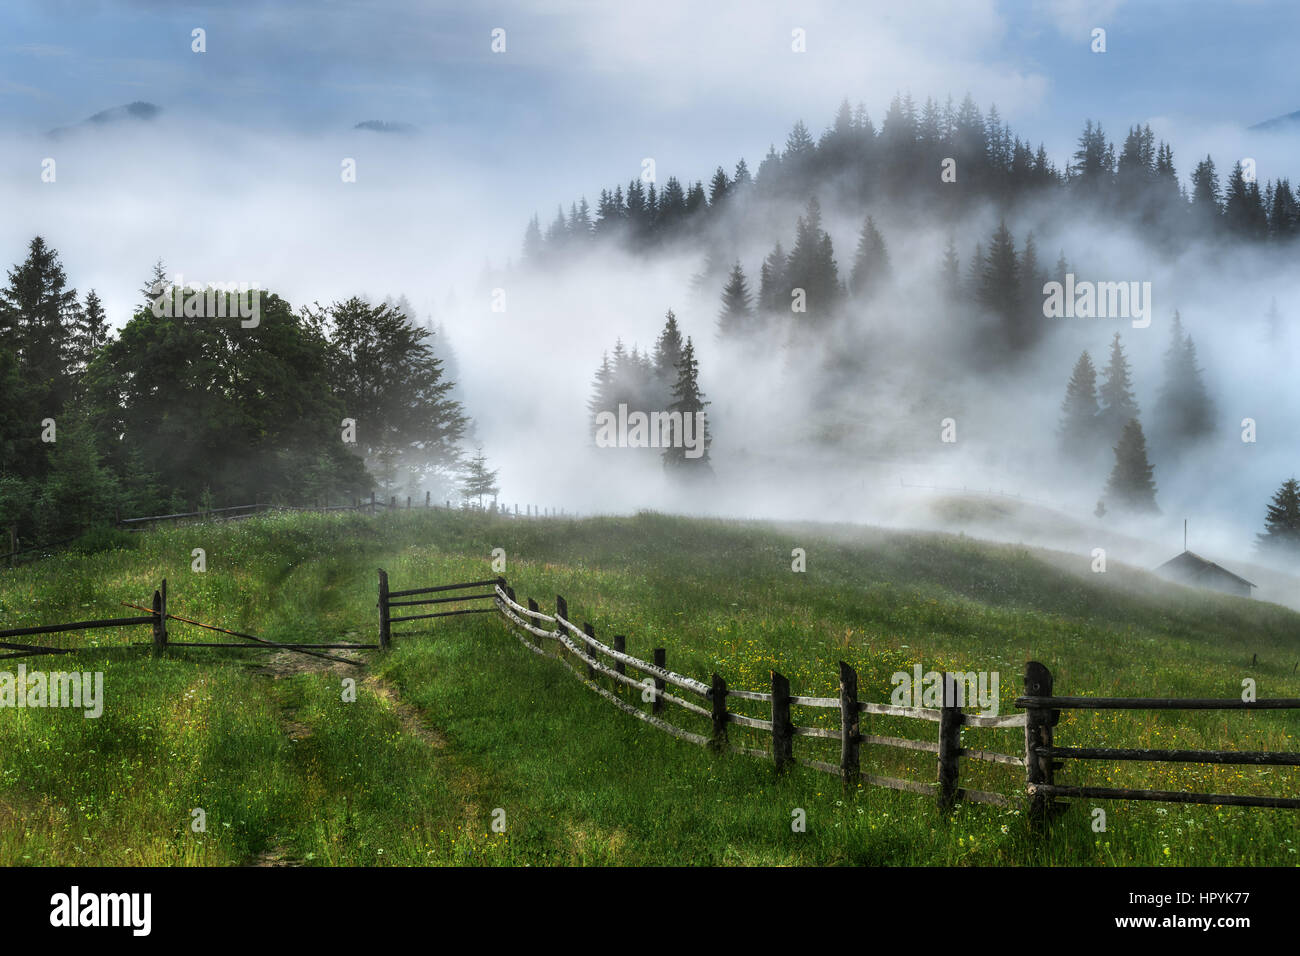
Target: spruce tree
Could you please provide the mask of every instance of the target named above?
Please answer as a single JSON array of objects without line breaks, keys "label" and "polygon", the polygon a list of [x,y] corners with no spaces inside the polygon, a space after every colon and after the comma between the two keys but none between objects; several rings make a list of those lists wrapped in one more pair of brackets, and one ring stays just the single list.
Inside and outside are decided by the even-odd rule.
[{"label": "spruce tree", "polygon": [[1267,507],[1265,522],[1266,532],[1257,535],[1257,545],[1260,550],[1280,553],[1290,558],[1300,557],[1300,484],[1293,476],[1282,484]]},{"label": "spruce tree", "polygon": [[109,332],[106,315],[101,301],[95,290],[91,289],[86,296],[84,304],[77,314],[72,345],[77,367],[83,370],[107,340]]},{"label": "spruce tree", "polygon": [[1113,336],[1108,363],[1104,373],[1104,380],[1099,389],[1099,400],[1100,404],[1099,423],[1102,438],[1108,443],[1116,441],[1129,420],[1138,418],[1139,410],[1133,391],[1129,365],[1121,343],[1120,335],[1117,331]]},{"label": "spruce tree", "polygon": [[1190,335],[1184,333],[1179,314],[1175,312],[1171,328],[1171,342],[1164,358],[1164,380],[1154,412],[1157,431],[1161,445],[1175,451],[1180,450],[1188,444],[1211,433],[1213,429],[1213,407],[1197,364],[1195,345]]},{"label": "spruce tree", "polygon": [[38,236],[29,242],[27,259],[8,271],[9,285],[0,290],[0,347],[8,346],[18,354],[22,377],[36,390],[36,397],[46,414],[57,414],[71,394],[77,357],[75,339],[80,310],[75,289],[68,288],[66,276],[57,252]]},{"label": "spruce tree", "polygon": [[482,508],[484,496],[496,496],[500,490],[496,483],[498,472],[487,468],[487,460],[480,447],[475,456],[466,462],[460,493],[463,499],[477,499],[478,508]]},{"label": "spruce tree", "polygon": [[742,267],[737,260],[732,269],[722,295],[722,308],[718,317],[717,332],[718,338],[732,338],[752,332],[753,311],[751,305],[751,296]]},{"label": "spruce tree", "polygon": [[790,286],[788,275],[788,260],[779,240],[773,250],[764,260],[760,272],[759,310],[771,313],[777,313],[789,307],[788,299]]},{"label": "spruce tree", "polygon": [[849,285],[850,292],[855,296],[863,297],[870,295],[888,279],[890,268],[888,253],[884,239],[875,225],[872,217],[868,216],[860,232],[854,263],[850,276]]},{"label": "spruce tree", "polygon": [[682,357],[684,344],[674,312],[670,308],[666,314],[666,322],[657,340],[652,360],[652,372],[657,397],[653,406],[657,410],[667,407],[672,402],[672,391],[677,379],[677,366]]},{"label": "spruce tree", "polygon": [[961,283],[960,274],[960,266],[954,238],[950,235],[948,239],[940,273],[941,288],[949,303],[954,303],[959,299]]},{"label": "spruce tree", "polygon": [[1153,469],[1148,460],[1145,440],[1138,418],[1130,418],[1124,426],[1119,442],[1115,446],[1115,463],[1107,484],[1104,497],[1116,508],[1132,512],[1159,513],[1155,499],[1156,487],[1153,477]]},{"label": "spruce tree", "polygon": [[589,425],[594,439],[597,429],[596,419],[599,414],[607,411],[617,413],[617,408],[612,406],[613,370],[607,351],[602,356],[602,362],[598,368],[592,384],[592,394],[587,403],[587,407],[590,418]]},{"label": "spruce tree", "polygon": [[662,456],[664,467],[682,474],[699,475],[712,473],[709,454],[711,439],[705,409],[709,403],[705,401],[698,380],[699,369],[692,340],[688,337],[677,366],[677,378],[673,390],[674,401],[669,405],[669,411],[681,413],[684,424],[688,415],[699,415],[698,422],[692,425],[692,434],[694,441],[702,443],[702,453],[697,457],[688,457],[684,436],[679,436],[669,425],[672,434]]},{"label": "spruce tree", "polygon": [[1085,349],[1075,364],[1062,405],[1059,435],[1062,447],[1066,454],[1078,461],[1090,457],[1096,446],[1099,407],[1096,386],[1096,370],[1089,354]]}]

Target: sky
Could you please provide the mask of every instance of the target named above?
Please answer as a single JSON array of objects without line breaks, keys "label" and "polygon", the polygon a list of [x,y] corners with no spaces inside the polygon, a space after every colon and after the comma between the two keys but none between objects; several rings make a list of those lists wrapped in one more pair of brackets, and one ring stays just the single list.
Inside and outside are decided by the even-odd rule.
[{"label": "sky", "polygon": [[[1239,157],[1256,157],[1261,181],[1284,175],[1300,183],[1300,134],[1250,134],[1247,127],[1300,109],[1293,68],[1300,3],[1256,0],[990,0],[882,2],[666,2],[608,4],[570,0],[472,5],[409,0],[188,3],[181,0],[10,0],[0,7],[0,264],[18,262],[38,231],[59,251],[73,286],[98,290],[116,327],[132,315],[155,259],[189,282],[245,282],[278,292],[296,306],[345,298],[407,295],[423,318],[444,319],[464,370],[470,408],[496,461],[512,430],[540,422],[541,398],[559,398],[551,431],[571,426],[578,444],[590,373],[617,335],[648,347],[670,305],[703,339],[714,305],[690,305],[680,291],[697,262],[602,262],[605,274],[554,277],[554,287],[528,301],[514,287],[508,315],[490,316],[478,280],[485,266],[518,257],[524,226],[535,211],[545,225],[562,205],[638,176],[645,158],[655,159],[659,179],[705,180],[744,157],[752,170],[799,118],[818,136],[843,99],[863,104],[878,124],[895,92],[960,101],[967,92],[1065,167],[1086,118],[1120,141],[1129,124],[1146,123],[1171,144],[1185,182],[1196,159],[1213,152],[1222,176]],[[1205,335],[1233,306],[1229,290],[1215,291],[1216,276],[1173,264],[1170,282],[1183,296],[1166,302]],[[1082,225],[1072,251],[1097,268],[1126,268],[1144,255]],[[900,272],[927,275],[940,255],[941,236],[891,234]],[[503,465],[511,488],[560,505],[564,480],[542,486],[531,455]],[[83,125],[88,116],[139,100],[162,109],[154,121]],[[1224,342],[1205,342],[1213,374],[1246,384]],[[1243,527],[1287,463],[1281,460],[1256,474]],[[1164,338],[1131,344],[1144,369],[1157,367]],[[408,125],[410,135],[357,130],[365,120]],[[826,211],[846,254],[856,226]],[[1074,356],[1064,356],[1043,373],[1054,389]],[[526,389],[542,361],[548,366],[545,396]],[[1036,414],[1049,434],[1058,401],[1055,393]],[[45,161],[57,162],[56,182],[41,179]],[[1095,29],[1105,29],[1105,53],[1093,52]],[[340,167],[355,161],[356,182],[343,182]],[[561,352],[569,363],[561,376],[548,356]],[[205,52],[193,51],[194,30],[204,30]],[[495,30],[504,30],[504,52],[492,50]]]},{"label": "sky", "polygon": [[[959,99],[968,91],[1064,161],[1085,117],[1117,133],[1132,122],[1152,122],[1172,133],[1237,128],[1300,109],[1293,78],[1293,38],[1300,33],[1300,4],[1175,0],[1047,0],[881,3],[672,2],[649,4],[599,4],[569,0],[481,5],[403,0],[368,2],[189,3],[172,0],[40,0],[6,3],[0,14],[0,130],[12,135],[74,124],[101,110],[142,99],[172,113],[255,129],[311,135],[374,119],[411,123],[483,170],[499,173],[521,208],[542,208],[634,173],[645,155],[693,180],[745,155],[753,168],[771,141],[780,144],[794,119],[803,118],[815,132],[827,125],[841,98],[862,101],[877,121],[895,90]],[[1092,53],[1091,31],[1106,29],[1106,53]],[[206,30],[206,53],[191,52],[191,32]],[[506,52],[492,53],[491,33],[505,29]],[[791,50],[794,29],[806,31],[806,53]]]}]

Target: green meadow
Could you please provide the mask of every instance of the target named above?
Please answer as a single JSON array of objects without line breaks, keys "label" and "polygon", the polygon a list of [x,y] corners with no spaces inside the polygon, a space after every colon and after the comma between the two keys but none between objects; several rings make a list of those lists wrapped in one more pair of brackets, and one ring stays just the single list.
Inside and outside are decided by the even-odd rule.
[{"label": "green meadow", "polygon": [[[498,614],[478,614],[396,625],[393,650],[356,652],[360,667],[282,651],[175,649],[154,657],[147,626],[31,638],[85,653],[0,661],[0,669],[102,671],[104,714],[93,720],[72,709],[0,709],[0,865],[833,865],[1297,865],[1300,840],[1296,811],[1076,800],[1043,834],[1030,829],[1021,810],[963,803],[945,817],[927,796],[866,786],[845,794],[838,778],[801,766],[777,776],[769,760],[693,747],[625,714],[586,688],[559,660],[530,653]],[[376,568],[387,569],[394,590],[490,577],[492,549],[504,548],[510,585],[548,610],[562,593],[576,622],[590,621],[601,639],[624,633],[629,652],[646,659],[662,646],[670,669],[706,681],[717,671],[732,688],[765,691],[775,668],[800,696],[835,696],[840,659],[858,669],[860,699],[888,702],[894,672],[945,669],[999,673],[999,713],[1012,714],[1026,660],[1051,667],[1060,695],[1237,697],[1249,677],[1262,697],[1300,697],[1300,615],[1276,605],[1188,590],[1115,564],[1093,575],[1087,558],[947,535],[840,526],[699,520],[656,515],[579,519],[509,519],[480,513],[412,510],[383,516],[295,514],[98,537],[75,549],[0,572],[0,628],[138,614],[120,603],[145,604],[166,577],[171,613],[283,642],[376,641]],[[1064,712],[1056,736],[1061,745],[1295,751],[1300,719],[1294,712],[1104,712]],[[1300,793],[1298,769],[1072,761],[1057,776],[1064,783],[1287,795]],[[864,770],[933,783],[934,755],[863,746]],[[1023,769],[962,760],[962,784],[1014,796],[1023,793]],[[935,739],[935,723],[864,714],[863,733]],[[1024,745],[1020,729],[965,729],[963,745],[1019,755]],[[795,755],[836,762],[839,742],[797,737]],[[222,640],[221,636],[172,621],[172,640]],[[666,705],[665,717],[705,734],[707,720]],[[796,710],[795,723],[833,725],[836,711]],[[763,734],[732,726],[732,744],[763,748]],[[791,572],[794,547],[806,549],[807,571]],[[192,549],[206,550],[207,571],[191,571]],[[1106,831],[1094,831],[1093,806],[1106,809]],[[735,710],[763,718],[762,705],[734,702]]]}]

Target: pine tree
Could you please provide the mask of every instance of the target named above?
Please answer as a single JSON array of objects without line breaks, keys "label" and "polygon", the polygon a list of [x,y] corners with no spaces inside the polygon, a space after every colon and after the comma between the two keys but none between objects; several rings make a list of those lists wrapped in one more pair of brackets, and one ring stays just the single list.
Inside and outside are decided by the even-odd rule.
[{"label": "pine tree", "polygon": [[75,357],[75,368],[79,371],[83,371],[106,341],[109,333],[106,315],[101,301],[95,290],[91,289],[86,296],[84,304],[77,312],[74,322],[74,330],[71,343],[72,353]]},{"label": "pine tree", "polygon": [[592,384],[592,394],[587,403],[587,407],[590,417],[589,425],[594,439],[597,429],[596,419],[599,414],[607,411],[617,413],[617,409],[613,405],[613,369],[607,352],[604,352]]},{"label": "pine tree", "polygon": [[67,287],[67,281],[58,253],[37,236],[29,243],[27,259],[8,271],[9,285],[0,290],[0,347],[9,346],[17,353],[23,378],[37,389],[39,402],[48,414],[60,411],[71,394],[76,361],[75,338],[80,309],[75,290]]},{"label": "pine tree", "polygon": [[169,284],[164,262],[160,257],[154,264],[151,274],[140,291],[142,299],[136,310],[137,311],[150,309],[155,301],[165,290]]},{"label": "pine tree", "polygon": [[498,472],[487,468],[487,460],[480,447],[475,456],[466,462],[460,493],[465,500],[477,499],[478,508],[482,509],[484,496],[496,496],[500,490],[496,483]]},{"label": "pine tree", "polygon": [[731,184],[723,167],[718,166],[711,180],[710,185],[709,201],[711,206],[716,206],[725,196]]},{"label": "pine tree", "polygon": [[699,369],[692,340],[688,337],[677,367],[677,378],[672,392],[674,400],[669,406],[669,411],[680,413],[684,423],[688,415],[697,417],[692,428],[692,437],[702,450],[698,457],[688,457],[685,441],[685,435],[679,436],[670,423],[669,428],[672,434],[662,456],[664,468],[693,475],[712,474],[709,452],[711,440],[705,409],[709,403],[705,401],[698,380]]},{"label": "pine tree", "polygon": [[1077,460],[1084,460],[1091,456],[1096,447],[1099,409],[1096,386],[1096,370],[1089,354],[1085,349],[1075,364],[1062,405],[1059,432],[1062,447],[1067,454]]},{"label": "pine tree", "polygon": [[773,250],[764,260],[760,270],[759,310],[771,313],[777,313],[789,308],[788,300],[790,285],[788,275],[788,260],[779,240]]},{"label": "pine tree", "polygon": [[941,267],[940,277],[941,287],[949,303],[956,303],[960,296],[961,281],[960,274],[960,265],[954,238],[950,235],[946,245],[944,258]]},{"label": "pine tree", "polygon": [[670,308],[666,314],[666,321],[663,329],[657,339],[651,364],[656,398],[654,405],[655,409],[663,409],[672,402],[672,391],[677,378],[677,366],[682,357],[684,344],[674,312]]},{"label": "pine tree", "polygon": [[1164,358],[1164,379],[1154,412],[1158,437],[1162,446],[1174,451],[1180,450],[1188,444],[1211,433],[1213,429],[1213,407],[1197,364],[1195,345],[1190,335],[1184,333],[1179,313],[1175,312],[1171,328],[1171,342]]},{"label": "pine tree", "polygon": [[861,229],[854,264],[850,275],[849,286],[850,292],[856,296],[869,296],[887,281],[890,270],[889,257],[884,239],[875,225],[872,217],[868,216]]},{"label": "pine tree", "polygon": [[1266,531],[1257,535],[1257,546],[1261,550],[1284,554],[1290,558],[1300,557],[1300,483],[1293,477],[1283,483],[1273,497],[1271,504],[1267,506],[1265,523]]},{"label": "pine tree", "polygon": [[1099,389],[1100,412],[1099,421],[1101,436],[1108,443],[1117,440],[1129,420],[1138,418],[1139,410],[1133,391],[1129,365],[1120,340],[1120,335],[1117,331],[1113,337],[1108,364],[1104,373],[1105,378]]},{"label": "pine tree", "polygon": [[737,260],[732,269],[722,295],[722,308],[718,317],[717,332],[718,338],[732,338],[745,335],[752,331],[753,310],[751,306],[751,296],[742,267]]},{"label": "pine tree", "polygon": [[543,258],[543,240],[537,215],[535,213],[530,220],[526,229],[523,244],[523,258],[526,263],[535,265]]},{"label": "pine tree", "polygon": [[1105,490],[1105,499],[1117,508],[1133,512],[1159,513],[1155,500],[1156,487],[1153,477],[1153,469],[1148,460],[1145,440],[1138,418],[1130,418],[1124,426],[1119,442],[1115,447],[1115,463]]},{"label": "pine tree", "polygon": [[1032,338],[1021,319],[1021,269],[1013,237],[1005,222],[1001,221],[991,239],[988,253],[984,260],[978,298],[983,307],[998,317],[1004,342],[1012,349],[1022,349],[1031,344]]}]

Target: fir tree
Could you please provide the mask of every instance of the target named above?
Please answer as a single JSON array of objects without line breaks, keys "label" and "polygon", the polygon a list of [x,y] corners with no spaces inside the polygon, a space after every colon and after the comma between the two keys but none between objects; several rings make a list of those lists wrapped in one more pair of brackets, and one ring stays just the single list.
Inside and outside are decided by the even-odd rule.
[{"label": "fir tree", "polygon": [[1104,373],[1105,378],[1099,389],[1100,412],[1099,421],[1102,438],[1108,443],[1117,440],[1129,420],[1138,418],[1139,410],[1133,391],[1129,365],[1120,340],[1120,335],[1117,331],[1113,336],[1108,363]]},{"label": "fir tree", "polygon": [[483,497],[488,496],[496,497],[500,490],[496,483],[498,472],[487,468],[487,461],[480,446],[476,455],[466,461],[460,493],[465,500],[477,499],[477,505],[481,509],[483,505]]},{"label": "fir tree", "polygon": [[1266,532],[1257,535],[1257,545],[1260,550],[1280,553],[1290,558],[1300,557],[1300,484],[1293,476],[1282,484],[1267,507],[1265,522]]},{"label": "fir tree", "polygon": [[662,409],[672,401],[672,391],[677,379],[677,366],[682,357],[684,345],[674,312],[670,308],[666,314],[666,322],[657,340],[651,364],[656,393],[659,397],[655,404],[655,409]]},{"label": "fir tree", "polygon": [[949,303],[955,303],[959,299],[961,283],[960,272],[960,265],[954,238],[950,235],[946,245],[944,258],[941,266],[940,277],[941,287]]},{"label": "fir tree", "polygon": [[1066,453],[1078,461],[1090,456],[1096,446],[1099,407],[1096,386],[1096,371],[1089,354],[1085,349],[1075,364],[1062,405],[1059,434],[1062,446]]},{"label": "fir tree", "polygon": [[677,378],[672,392],[674,400],[669,406],[669,411],[681,413],[684,429],[687,416],[698,416],[692,426],[692,437],[702,451],[697,457],[689,457],[684,435],[679,436],[670,422],[669,429],[672,433],[662,457],[665,468],[680,473],[695,475],[712,474],[709,452],[711,440],[705,409],[708,404],[699,386],[698,377],[699,369],[692,340],[688,337],[677,367]]},{"label": "fir tree", "polygon": [[718,316],[717,333],[719,338],[732,338],[752,331],[753,311],[751,305],[751,296],[742,267],[737,260],[732,269],[722,295],[722,308]]},{"label": "fir tree", "polygon": [[1159,513],[1155,500],[1156,487],[1153,477],[1153,469],[1148,460],[1145,440],[1139,421],[1131,417],[1124,426],[1119,442],[1115,447],[1115,463],[1105,490],[1105,499],[1119,509],[1134,512]]},{"label": "fir tree", "polygon": [[592,384],[592,394],[587,403],[587,408],[591,419],[589,424],[594,438],[597,430],[596,418],[599,414],[606,411],[617,412],[616,408],[612,407],[613,395],[613,369],[607,352],[604,352]]},{"label": "fir tree", "polygon": [[877,290],[888,278],[890,269],[888,253],[884,239],[875,225],[872,217],[868,216],[860,232],[854,264],[850,275],[849,286],[850,292],[856,296],[868,296]]},{"label": "fir tree", "polygon": [[1175,312],[1171,328],[1171,342],[1164,358],[1164,380],[1154,411],[1157,432],[1162,446],[1177,451],[1189,443],[1207,435],[1213,430],[1213,408],[1197,362],[1195,346],[1190,335],[1185,335],[1179,314]]}]

